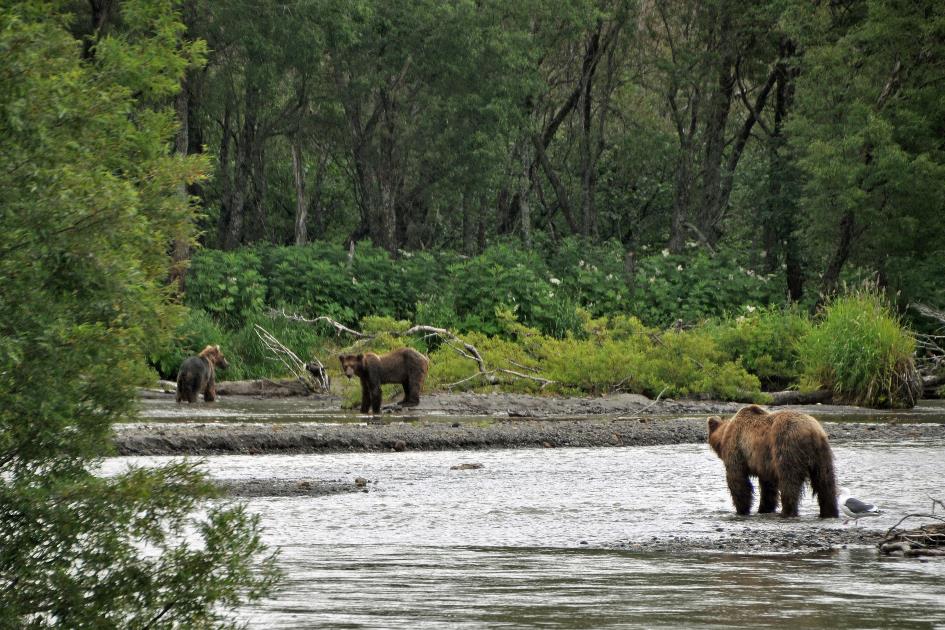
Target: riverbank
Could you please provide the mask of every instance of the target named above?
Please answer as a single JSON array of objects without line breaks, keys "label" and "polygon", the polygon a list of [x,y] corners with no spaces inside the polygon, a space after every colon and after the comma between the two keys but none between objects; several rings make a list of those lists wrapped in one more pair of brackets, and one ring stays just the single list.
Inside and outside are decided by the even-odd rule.
[{"label": "riverbank", "polygon": [[[531,420],[525,419],[482,421],[478,423],[431,421],[398,421],[373,424],[271,423],[142,424],[120,425],[116,428],[115,446],[118,455],[182,455],[307,453],[457,450],[624,446],[647,446],[706,442],[705,419],[681,418],[677,419],[602,420],[594,419],[568,420]],[[832,443],[857,442],[945,442],[945,424],[891,424],[822,422]]]},{"label": "riverbank", "polygon": [[875,549],[887,530],[853,525],[838,527],[836,520],[826,520],[814,525],[797,523],[796,519],[785,521],[786,528],[775,530],[746,524],[751,520],[780,519],[777,515],[753,515],[745,518],[746,525],[734,531],[720,532],[719,537],[678,535],[666,536],[652,536],[644,539],[623,541],[604,547],[639,553],[727,553],[750,554],[805,554],[857,547],[867,547]]}]

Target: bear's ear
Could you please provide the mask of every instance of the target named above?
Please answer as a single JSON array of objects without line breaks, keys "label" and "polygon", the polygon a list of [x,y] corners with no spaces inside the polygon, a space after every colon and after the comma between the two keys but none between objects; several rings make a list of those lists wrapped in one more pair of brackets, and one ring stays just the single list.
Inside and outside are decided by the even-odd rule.
[{"label": "bear's ear", "polygon": [[219,345],[215,345],[214,348],[217,352],[220,352],[220,347]]},{"label": "bear's ear", "polygon": [[358,360],[356,361],[362,362],[363,360],[364,355],[362,354],[358,354],[356,358]]},{"label": "bear's ear", "polygon": [[755,404],[753,404],[748,406],[741,409],[738,413],[749,413],[757,415],[767,415],[767,411],[761,407]]},{"label": "bear's ear", "polygon": [[717,416],[712,417],[708,418],[708,429],[709,435],[713,434],[722,424],[721,418]]}]

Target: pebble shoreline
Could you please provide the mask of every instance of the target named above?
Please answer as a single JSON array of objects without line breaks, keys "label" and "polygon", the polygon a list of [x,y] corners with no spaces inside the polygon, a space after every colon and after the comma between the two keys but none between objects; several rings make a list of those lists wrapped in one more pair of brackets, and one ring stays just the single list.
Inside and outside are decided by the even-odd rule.
[{"label": "pebble shoreline", "polygon": [[[706,423],[704,418],[654,419],[607,419],[537,420],[516,418],[474,422],[390,419],[377,424],[271,423],[140,423],[116,426],[115,451],[120,455],[184,455],[358,452],[375,452],[397,450],[464,450],[524,448],[647,446],[706,442]],[[945,442],[945,424],[823,423],[832,443],[859,442]]]}]

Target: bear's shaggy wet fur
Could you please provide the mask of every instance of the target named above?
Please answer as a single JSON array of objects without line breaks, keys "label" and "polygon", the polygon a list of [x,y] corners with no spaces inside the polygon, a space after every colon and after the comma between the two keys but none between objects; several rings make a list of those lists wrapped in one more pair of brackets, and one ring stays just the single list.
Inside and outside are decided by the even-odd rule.
[{"label": "bear's shaggy wet fur", "polygon": [[379,413],[381,405],[381,384],[396,383],[403,385],[404,397],[401,406],[408,407],[418,405],[421,389],[428,371],[429,361],[424,355],[410,348],[400,348],[383,355],[371,353],[339,355],[343,373],[350,379],[354,376],[360,377],[362,390],[361,413],[366,413],[370,410],[374,413]]},{"label": "bear's shaggy wet fur", "polygon": [[809,415],[789,410],[770,413],[755,404],[740,409],[732,418],[723,421],[720,417],[708,418],[708,443],[724,463],[728,485],[737,514],[744,515],[750,514],[753,490],[749,477],[758,477],[761,495],[758,513],[768,513],[777,511],[779,494],[784,517],[796,516],[805,481],[809,479],[814,493],[818,500],[821,518],[838,517],[837,494],[832,452],[825,432],[818,421]]},{"label": "bear's shaggy wet fur", "polygon": [[195,403],[199,394],[203,394],[205,402],[211,402],[216,399],[215,380],[215,368],[225,369],[229,366],[221,351],[219,345],[208,345],[197,356],[186,359],[181,365],[177,379],[177,389],[176,402],[182,402]]}]

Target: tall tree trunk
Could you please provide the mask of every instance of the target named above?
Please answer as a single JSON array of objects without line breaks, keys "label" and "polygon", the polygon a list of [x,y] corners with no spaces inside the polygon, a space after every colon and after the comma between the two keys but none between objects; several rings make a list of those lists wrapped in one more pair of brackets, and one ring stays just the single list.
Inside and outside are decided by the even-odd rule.
[{"label": "tall tree trunk", "polygon": [[[175,108],[179,126],[175,135],[175,153],[180,156],[185,156],[189,154],[189,95],[187,87],[187,74],[182,79],[181,88],[175,99]],[[175,235],[172,246],[172,263],[169,275],[169,282],[176,283],[178,293],[183,294],[185,290],[185,283],[186,267],[190,257],[191,248],[189,238],[183,235]],[[186,184],[182,182],[178,186],[178,191],[183,203],[189,203],[189,195]]]},{"label": "tall tree trunk", "polygon": [[686,239],[686,227],[690,204],[690,197],[693,185],[691,144],[691,140],[685,138],[681,143],[677,159],[674,186],[670,239],[668,245],[669,250],[674,253],[679,253],[683,250]]},{"label": "tall tree trunk", "polygon": [[592,112],[592,98],[593,74],[589,74],[584,81],[584,89],[582,90],[581,127],[582,132],[581,147],[582,216],[583,220],[582,233],[587,237],[596,237],[598,228],[594,198],[594,190],[596,161],[592,155],[593,149],[592,137],[593,133],[591,116]]},{"label": "tall tree trunk", "polygon": [[523,146],[522,155],[522,173],[520,182],[519,205],[519,211],[522,233],[523,242],[526,249],[531,249],[532,242],[531,235],[531,223],[530,208],[528,196],[530,181],[529,173],[531,168],[528,158],[528,153]]},{"label": "tall tree trunk", "polygon": [[555,191],[557,201],[572,234],[576,234],[580,231],[572,211],[568,193],[550,162],[545,151],[545,148],[540,137],[535,134],[532,139],[533,145],[536,150],[536,155],[541,165],[544,172]]},{"label": "tall tree trunk", "polygon": [[460,198],[462,222],[462,250],[465,255],[474,255],[476,246],[476,230],[477,226],[475,218],[473,215],[472,206],[467,194],[463,193]]},{"label": "tall tree trunk", "polygon": [[779,60],[775,69],[776,84],[774,104],[774,122],[769,145],[771,150],[769,180],[769,196],[771,208],[764,218],[762,228],[764,248],[767,253],[767,272],[774,272],[781,257],[777,254],[782,251],[790,302],[798,302],[803,298],[804,276],[796,230],[797,203],[796,176],[789,161],[784,154],[787,149],[784,134],[784,122],[793,103],[794,81],[798,73],[797,68],[791,65],[791,58],[795,55],[796,47],[793,41],[784,37],[779,46]]},{"label": "tall tree trunk", "polygon": [[294,232],[296,245],[304,245],[308,243],[307,220],[308,205],[306,200],[304,182],[304,176],[301,149],[297,140],[292,140],[291,146],[296,202],[295,227]]},{"label": "tall tree trunk", "polygon": [[724,11],[717,36],[724,51],[716,68],[716,85],[709,99],[704,135],[705,149],[702,171],[702,201],[696,213],[696,224],[711,246],[718,242],[721,233],[718,223],[721,213],[721,187],[724,150],[726,146],[726,130],[731,107],[735,81],[734,73],[736,57],[729,43],[731,26],[731,17],[728,11]]},{"label": "tall tree trunk", "polygon": [[840,219],[837,246],[824,274],[822,280],[820,302],[835,292],[843,266],[849,258],[856,232],[855,227],[855,218],[852,211],[846,211]]}]

